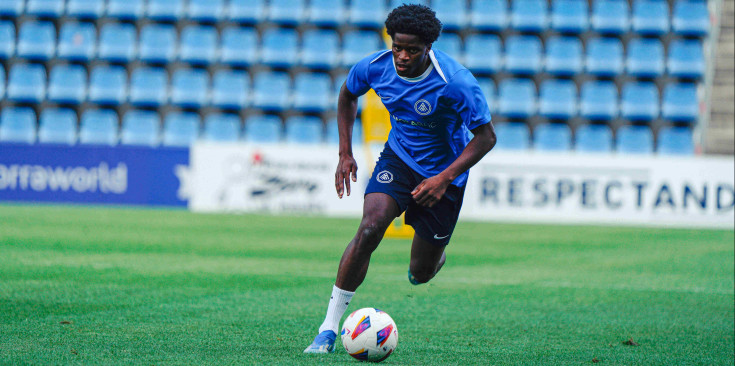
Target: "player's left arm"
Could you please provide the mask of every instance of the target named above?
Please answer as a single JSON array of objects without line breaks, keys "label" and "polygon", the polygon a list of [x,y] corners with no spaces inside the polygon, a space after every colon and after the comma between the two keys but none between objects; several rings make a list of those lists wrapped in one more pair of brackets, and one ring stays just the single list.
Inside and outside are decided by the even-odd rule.
[{"label": "player's left arm", "polygon": [[414,199],[420,206],[431,207],[441,199],[449,185],[460,175],[468,170],[483,158],[495,145],[497,138],[492,123],[488,122],[479,126],[471,130],[474,136],[457,159],[438,175],[425,179],[411,192]]}]

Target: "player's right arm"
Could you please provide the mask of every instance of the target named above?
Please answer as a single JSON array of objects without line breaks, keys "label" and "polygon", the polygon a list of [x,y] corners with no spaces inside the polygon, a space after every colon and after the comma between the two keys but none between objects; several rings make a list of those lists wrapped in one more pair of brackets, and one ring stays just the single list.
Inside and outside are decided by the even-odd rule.
[{"label": "player's right arm", "polygon": [[339,160],[335,175],[336,190],[339,198],[342,198],[344,191],[349,196],[351,192],[350,187],[350,180],[355,182],[357,178],[357,164],[353,156],[352,147],[352,142],[353,128],[357,112],[357,103],[358,97],[350,92],[344,82],[339,92],[337,117],[339,140]]}]

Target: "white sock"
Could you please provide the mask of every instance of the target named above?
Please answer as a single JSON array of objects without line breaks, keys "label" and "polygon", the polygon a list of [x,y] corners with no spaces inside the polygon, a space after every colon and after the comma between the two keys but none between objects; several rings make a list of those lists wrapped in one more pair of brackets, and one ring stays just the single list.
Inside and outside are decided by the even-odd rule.
[{"label": "white sock", "polygon": [[339,329],[340,321],[348,306],[355,292],[346,291],[339,288],[335,285],[332,292],[325,319],[319,329],[319,333],[320,333],[326,330],[331,330],[335,332],[335,334],[339,334]]}]

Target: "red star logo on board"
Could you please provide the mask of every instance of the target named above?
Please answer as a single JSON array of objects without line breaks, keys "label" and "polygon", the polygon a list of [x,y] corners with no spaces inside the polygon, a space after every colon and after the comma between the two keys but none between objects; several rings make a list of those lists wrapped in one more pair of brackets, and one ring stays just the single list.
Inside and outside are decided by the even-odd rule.
[{"label": "red star logo on board", "polygon": [[258,165],[262,163],[263,161],[263,157],[261,153],[257,151],[253,154],[252,163],[254,165]]}]

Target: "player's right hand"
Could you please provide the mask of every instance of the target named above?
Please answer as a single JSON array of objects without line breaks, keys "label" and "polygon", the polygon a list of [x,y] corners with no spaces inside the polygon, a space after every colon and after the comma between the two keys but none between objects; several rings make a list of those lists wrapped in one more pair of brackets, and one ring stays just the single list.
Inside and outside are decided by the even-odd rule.
[{"label": "player's right hand", "polygon": [[340,155],[339,162],[336,170],[335,177],[336,190],[339,198],[342,198],[346,187],[346,193],[348,197],[351,193],[350,184],[350,180],[355,183],[357,179],[357,163],[352,155]]}]

